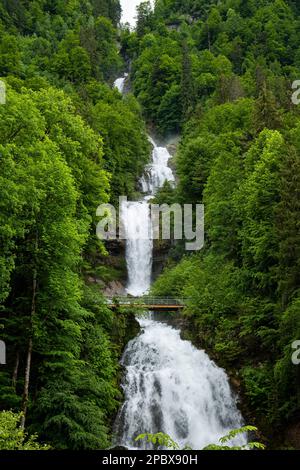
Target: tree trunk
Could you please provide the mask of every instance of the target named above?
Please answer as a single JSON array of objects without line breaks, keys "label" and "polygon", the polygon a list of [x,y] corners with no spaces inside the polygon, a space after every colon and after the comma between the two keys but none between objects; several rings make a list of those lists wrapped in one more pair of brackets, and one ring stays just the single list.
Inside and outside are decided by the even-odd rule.
[{"label": "tree trunk", "polygon": [[16,387],[18,376],[19,365],[20,359],[19,351],[17,351],[16,354],[15,366],[14,367],[12,379],[12,385],[15,390],[16,390]]},{"label": "tree trunk", "polygon": [[24,429],[25,427],[25,423],[28,404],[29,396],[30,373],[31,367],[32,351],[33,345],[32,338],[30,338],[29,341],[28,347],[26,364],[25,373],[25,377],[24,388],[22,406],[22,412],[23,414],[21,420],[21,428]]},{"label": "tree trunk", "polygon": [[[22,408],[21,428],[24,429],[25,427],[26,416],[28,405],[29,397],[29,393],[30,377],[32,357],[33,343],[33,319],[35,315],[36,311],[36,305],[37,283],[37,270],[35,266],[33,271],[32,290],[32,300],[30,316],[30,335],[28,345],[25,373],[24,389],[23,393]],[[38,245],[38,232],[36,232],[35,247],[35,254],[37,253]]]}]

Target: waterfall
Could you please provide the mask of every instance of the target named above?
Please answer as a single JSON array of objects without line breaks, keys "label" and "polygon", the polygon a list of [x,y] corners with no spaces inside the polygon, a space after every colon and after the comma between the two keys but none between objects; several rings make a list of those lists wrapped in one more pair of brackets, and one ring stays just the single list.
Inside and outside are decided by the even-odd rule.
[{"label": "waterfall", "polygon": [[[194,449],[200,449],[209,444],[215,443],[230,430],[241,427],[243,423],[242,418],[236,406],[236,399],[233,395],[225,372],[214,364],[204,351],[198,350],[189,342],[181,340],[179,331],[167,325],[151,319],[141,319],[140,323],[143,330],[139,337],[129,343],[122,358],[122,364],[126,369],[126,377],[123,385],[125,397],[125,401],[119,413],[117,431],[118,444],[131,449],[137,448],[134,438],[141,433],[150,432],[150,433],[163,432],[170,435],[182,448],[188,446]],[[241,436],[235,439],[234,445],[243,445],[247,442],[245,437]],[[146,448],[142,441],[139,448]]]},{"label": "waterfall", "polygon": [[122,94],[124,91],[125,83],[128,76],[128,74],[126,74],[122,77],[117,79],[114,83],[114,87],[118,89],[118,91]]},{"label": "waterfall", "polygon": [[[151,285],[153,245],[151,219],[149,200],[163,184],[167,181],[174,183],[175,179],[173,173],[168,164],[171,157],[167,149],[163,147],[158,147],[152,137],[148,136],[149,140],[153,148],[152,153],[152,162],[145,168],[145,172],[140,181],[140,185],[144,196],[141,201],[123,203],[121,209],[121,218],[126,237],[126,257],[128,276],[127,293],[133,296],[140,296],[148,292]],[[126,74],[122,77],[117,79],[114,83],[114,87],[118,89],[120,93],[123,93],[128,74]]]},{"label": "waterfall", "polygon": [[152,262],[153,243],[152,238],[152,231],[149,205],[145,200],[138,202],[129,202],[123,203],[121,210],[123,224],[126,236],[126,257],[128,276],[127,292],[131,295],[136,296],[140,296],[149,290],[151,284]]},{"label": "waterfall", "polygon": [[141,296],[149,290],[151,283],[153,245],[150,206],[148,201],[166,181],[173,183],[175,180],[172,170],[169,168],[168,163],[171,157],[167,149],[156,145],[153,139],[148,137],[153,147],[152,156],[152,163],[146,167],[145,172],[140,182],[144,196],[141,201],[123,203],[121,209],[122,221],[126,235],[126,256],[128,275],[128,281],[127,290],[128,294],[135,296]]},{"label": "waterfall", "polygon": [[126,235],[126,256],[128,275],[128,281],[127,290],[128,294],[135,296],[141,296],[149,290],[151,283],[153,245],[150,206],[148,202],[156,192],[167,181],[174,184],[175,179],[172,170],[169,168],[168,163],[171,157],[167,149],[156,145],[153,139],[148,137],[153,147],[152,156],[152,162],[146,167],[145,172],[139,183],[145,196],[141,201],[123,203],[121,209],[122,221]]},{"label": "waterfall", "polygon": [[[149,317],[139,320],[143,332],[127,345],[122,361],[125,371],[123,386],[125,399],[115,423],[115,443],[129,448],[144,448],[145,444],[135,444],[134,439],[138,434],[162,432],[168,434],[183,447],[187,445],[197,450],[209,444],[215,443],[230,430],[242,426],[243,420],[236,404],[236,398],[232,392],[225,371],[216,366],[204,351],[197,350],[191,343],[180,338],[180,332],[169,325],[155,320],[155,316],[149,313]],[[152,161],[146,168],[140,183],[144,195],[141,201],[123,203],[121,210],[123,223],[126,236],[126,258],[128,273],[127,293],[134,296],[140,296],[147,292],[151,285],[153,243],[151,235],[151,225],[149,201],[166,181],[175,185],[175,179],[172,171],[168,164],[171,157],[166,147],[160,147],[149,137],[152,147]],[[115,81],[115,85],[122,93],[126,77]],[[236,437],[234,444],[246,444],[247,440],[245,436]]]},{"label": "waterfall", "polygon": [[152,156],[152,162],[146,166],[144,175],[141,179],[141,185],[143,193],[153,195],[155,195],[156,191],[163,186],[166,181],[172,184],[176,182],[173,173],[171,169],[168,165],[171,158],[171,156],[166,147],[158,147],[154,141],[150,136],[149,140],[153,147]]}]

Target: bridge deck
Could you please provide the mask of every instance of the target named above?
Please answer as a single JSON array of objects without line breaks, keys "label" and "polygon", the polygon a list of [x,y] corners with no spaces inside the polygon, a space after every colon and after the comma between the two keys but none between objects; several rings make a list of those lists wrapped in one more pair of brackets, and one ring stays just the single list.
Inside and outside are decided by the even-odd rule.
[{"label": "bridge deck", "polygon": [[110,308],[126,307],[138,309],[143,309],[160,311],[166,311],[170,310],[175,311],[184,309],[188,299],[155,298],[147,297],[137,297],[133,298],[129,297],[115,297],[113,298],[107,298],[107,302]]}]

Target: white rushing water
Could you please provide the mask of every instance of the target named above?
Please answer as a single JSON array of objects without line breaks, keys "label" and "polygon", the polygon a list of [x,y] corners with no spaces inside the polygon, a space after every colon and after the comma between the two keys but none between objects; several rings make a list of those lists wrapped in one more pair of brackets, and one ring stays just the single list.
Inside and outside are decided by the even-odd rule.
[{"label": "white rushing water", "polygon": [[158,147],[154,141],[150,136],[149,138],[150,142],[153,146],[152,157],[152,161],[145,169],[145,173],[141,179],[141,185],[143,193],[151,195],[155,195],[156,191],[163,186],[166,181],[171,182],[169,183],[174,184],[175,180],[173,173],[171,169],[168,165],[171,158],[169,151],[164,147]]},{"label": "white rushing water", "polygon": [[126,253],[128,276],[128,281],[127,290],[128,294],[135,296],[141,296],[149,290],[151,283],[153,242],[152,237],[152,230],[150,208],[148,201],[154,196],[158,188],[162,187],[166,181],[173,183],[175,179],[171,169],[167,166],[171,157],[167,149],[162,147],[157,147],[153,139],[149,137],[150,142],[153,146],[152,157],[152,163],[147,166],[145,173],[140,182],[144,195],[143,201],[123,203],[122,210],[122,220],[126,235]]},{"label": "white rushing water", "polygon": [[[183,447],[187,445],[195,449],[200,449],[208,444],[215,443],[231,429],[239,428],[243,422],[242,417],[236,406],[236,399],[230,388],[226,373],[215,365],[204,351],[197,350],[190,342],[184,341],[180,338],[180,332],[167,324],[155,320],[155,314],[139,321],[143,332],[128,344],[123,356],[122,363],[125,368],[125,376],[123,385],[125,400],[115,423],[115,443],[129,448],[137,448],[134,439],[138,434],[162,432],[168,434]],[[150,211],[148,201],[167,180],[174,185],[175,178],[168,164],[171,157],[166,147],[158,147],[151,137],[148,137],[153,147],[151,164],[147,165],[144,175],[140,182],[145,197],[141,201],[124,203],[122,209],[122,220],[127,237],[126,246],[126,257],[128,273],[127,293],[134,296],[141,296],[149,290],[151,283],[153,244],[151,233]],[[115,81],[115,85],[122,93],[127,76]],[[237,437],[234,444],[246,444],[246,437]],[[145,444],[141,443],[139,448],[144,448]]]},{"label": "white rushing water", "polygon": [[153,241],[151,234],[152,229],[151,224],[150,211],[149,204],[144,200],[139,202],[131,202],[123,203],[122,208],[122,220],[126,236],[126,257],[128,276],[127,292],[131,295],[137,297],[142,295],[149,290],[151,284],[152,264]]},{"label": "white rushing water", "polygon": [[[182,447],[189,446],[193,449],[200,449],[209,444],[215,443],[230,430],[241,427],[243,422],[236,405],[236,400],[232,393],[226,373],[212,362],[204,351],[197,350],[191,343],[180,338],[180,332],[166,324],[149,319],[144,319],[139,321],[143,330],[141,335],[129,343],[123,356],[122,363],[126,370],[126,376],[124,384],[125,401],[118,416],[118,444],[130,448],[136,448],[136,444],[133,439],[141,433],[150,432],[150,433],[163,432],[171,436]],[[236,438],[234,444],[239,445],[247,444],[244,436]],[[144,443],[140,443],[141,448],[146,448]]]},{"label": "white rushing water", "polygon": [[114,87],[117,88],[120,93],[123,93],[124,91],[125,83],[128,76],[128,74],[126,74],[122,77],[117,79],[114,83]]},{"label": "white rushing water", "polygon": [[[121,210],[121,215],[126,237],[126,256],[128,275],[127,293],[133,296],[140,296],[146,293],[149,289],[151,284],[153,247],[152,232],[150,209],[148,202],[155,194],[158,188],[162,187],[167,180],[172,184],[175,180],[173,173],[168,164],[171,157],[166,147],[158,147],[153,139],[149,135],[149,141],[153,147],[152,154],[152,162],[145,168],[145,173],[141,179],[140,184],[145,197],[140,201],[123,203]],[[123,94],[125,85],[128,74],[127,74],[115,81],[114,86]]]}]

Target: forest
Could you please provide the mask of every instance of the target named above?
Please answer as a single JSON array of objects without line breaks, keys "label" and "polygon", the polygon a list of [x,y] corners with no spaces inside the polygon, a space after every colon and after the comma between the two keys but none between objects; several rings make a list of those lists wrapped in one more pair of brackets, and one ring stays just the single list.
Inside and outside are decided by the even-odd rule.
[{"label": "forest", "polygon": [[[0,449],[57,449],[84,450],[105,449],[111,445],[112,424],[122,400],[119,358],[129,338],[130,320],[108,308],[100,288],[88,280],[107,269],[108,245],[95,238],[96,210],[100,203],[115,203],[120,195],[137,198],[138,181],[149,158],[148,128],[152,128],[163,141],[180,134],[180,141],[174,163],[178,182],[175,188],[166,183],[156,196],[157,202],[205,204],[205,248],[194,254],[184,252],[184,241],[173,244],[162,275],[155,282],[150,293],[156,296],[189,298],[183,317],[185,337],[209,352],[218,365],[225,368],[237,383],[242,398],[244,419],[258,428],[268,448],[299,448],[300,368],[292,362],[293,343],[300,340],[300,109],[292,100],[293,83],[300,78],[300,4],[294,0],[156,0],[154,9],[149,0],[138,5],[136,29],[120,23],[121,11],[119,0],[0,0],[0,78],[6,84],[7,100],[0,108],[0,335],[7,348],[7,366],[0,366],[0,428],[8,430],[6,438],[0,437]],[[130,68],[131,92],[123,96],[112,87],[114,80]],[[23,435],[16,433],[19,422]]]},{"label": "forest", "polygon": [[[111,88],[112,81],[125,65],[118,52],[118,33],[116,27],[120,18],[119,1],[1,1],[0,10],[0,74],[7,86],[7,101],[0,109],[0,245],[0,286],[1,338],[7,347],[7,365],[0,370],[0,407],[7,412],[0,426],[13,426],[19,421],[9,414],[11,410],[22,413],[21,424],[31,433],[38,433],[40,440],[57,449],[100,449],[109,446],[112,421],[120,400],[118,359],[126,336],[126,321],[107,308],[100,290],[86,280],[98,268],[99,260],[107,255],[106,247],[95,237],[96,211],[99,204],[113,200],[120,194],[133,194],[135,182],[148,158],[149,149],[139,104],[132,95],[122,101],[121,94]],[[21,445],[12,438],[11,447]],[[0,448],[9,445],[1,442]]]}]

